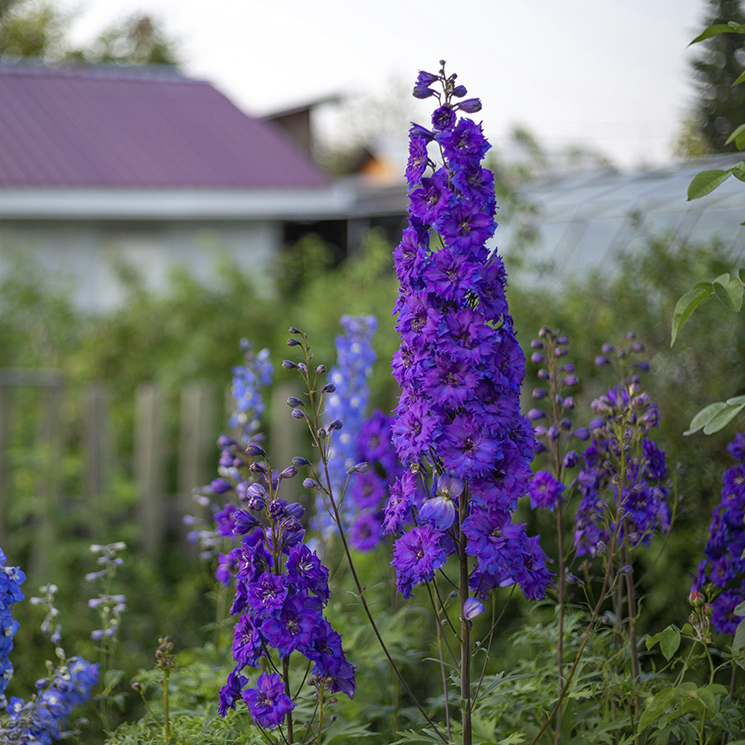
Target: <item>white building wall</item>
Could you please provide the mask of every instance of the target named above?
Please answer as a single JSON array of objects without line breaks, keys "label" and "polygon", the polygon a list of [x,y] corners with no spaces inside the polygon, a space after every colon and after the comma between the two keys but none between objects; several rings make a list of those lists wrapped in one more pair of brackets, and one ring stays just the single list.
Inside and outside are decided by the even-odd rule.
[{"label": "white building wall", "polygon": [[0,276],[8,271],[14,260],[29,260],[39,273],[53,278],[60,287],[71,291],[79,308],[89,312],[104,312],[120,306],[126,300],[126,286],[121,280],[121,268],[133,270],[142,276],[147,288],[158,291],[167,287],[171,271],[180,266],[204,281],[215,278],[218,263],[230,262],[239,270],[255,273],[259,286],[267,284],[272,260],[279,254],[282,237],[281,223],[275,220],[195,221],[0,220]]}]

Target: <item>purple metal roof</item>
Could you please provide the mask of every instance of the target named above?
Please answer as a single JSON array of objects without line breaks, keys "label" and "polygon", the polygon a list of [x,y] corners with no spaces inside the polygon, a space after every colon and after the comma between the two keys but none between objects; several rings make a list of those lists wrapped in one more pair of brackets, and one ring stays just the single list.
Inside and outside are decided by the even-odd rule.
[{"label": "purple metal roof", "polygon": [[40,186],[45,187],[220,188],[275,189],[324,187],[329,182],[319,169],[273,125],[247,116],[207,82],[185,78],[176,73],[148,68],[87,67],[62,69],[14,63],[0,64],[0,187]]}]

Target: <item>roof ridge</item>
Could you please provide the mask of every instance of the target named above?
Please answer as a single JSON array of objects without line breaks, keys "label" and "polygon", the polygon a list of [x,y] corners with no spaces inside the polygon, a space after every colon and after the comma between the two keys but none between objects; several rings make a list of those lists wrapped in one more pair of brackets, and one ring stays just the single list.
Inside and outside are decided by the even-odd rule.
[{"label": "roof ridge", "polygon": [[206,80],[188,77],[182,71],[171,65],[157,64],[130,64],[111,62],[92,62],[70,61],[50,62],[35,58],[27,58],[13,59],[0,57],[0,75],[29,75],[51,77],[121,80],[135,80],[141,82],[154,81],[193,84],[205,84]]}]

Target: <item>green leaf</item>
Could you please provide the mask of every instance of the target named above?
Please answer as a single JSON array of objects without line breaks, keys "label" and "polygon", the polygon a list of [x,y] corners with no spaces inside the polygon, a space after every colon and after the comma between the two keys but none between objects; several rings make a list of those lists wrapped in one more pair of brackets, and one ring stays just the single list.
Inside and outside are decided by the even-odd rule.
[{"label": "green leaf", "polygon": [[680,646],[680,632],[678,628],[673,625],[671,625],[664,630],[661,634],[660,644],[660,648],[666,660],[670,660]]},{"label": "green leaf", "polygon": [[[731,169],[734,176],[739,180],[745,182],[745,162],[741,161]],[[745,141],[745,135],[741,135],[738,139],[737,147],[741,147],[739,143]]]},{"label": "green leaf", "polygon": [[732,85],[736,85],[745,81],[745,72],[741,73]]},{"label": "green leaf", "polygon": [[745,619],[738,624],[734,637],[733,648],[736,649],[741,649],[745,648]]},{"label": "green leaf", "polygon": [[690,290],[685,293],[677,302],[673,314],[672,329],[671,348],[673,346],[679,332],[688,319],[695,310],[702,302],[713,294],[713,283],[709,282],[699,282]]},{"label": "green leaf", "polygon": [[[745,132],[745,124],[744,124],[737,127],[730,135],[724,144],[728,144],[736,139]],[[740,76],[745,78],[745,72]]]},{"label": "green leaf", "polygon": [[699,688],[698,693],[699,698],[710,711],[714,711],[716,708],[716,702],[715,695],[713,691],[707,687]]},{"label": "green leaf", "polygon": [[646,637],[645,642],[647,651],[650,650],[659,640],[661,635],[662,634],[659,633]]},{"label": "green leaf", "polygon": [[731,420],[745,408],[745,401],[734,405],[726,402],[720,411],[713,416],[703,428],[703,433],[708,435],[719,431],[725,427]]},{"label": "green leaf", "polygon": [[718,169],[713,169],[701,172],[694,177],[689,185],[687,197],[688,202],[702,197],[710,193],[728,179],[732,173],[732,169],[725,171]]},{"label": "green leaf", "polygon": [[726,406],[725,402],[716,402],[705,407],[696,414],[689,425],[689,429],[682,434],[686,436],[694,433],[698,431],[708,424],[710,420]]},{"label": "green leaf", "polygon": [[742,268],[738,270],[738,277],[739,277],[741,281],[745,283],[745,268]]},{"label": "green leaf", "polygon": [[742,306],[743,296],[743,282],[738,278],[725,273],[716,278],[713,282],[713,289],[716,296],[733,312],[739,312]]},{"label": "green leaf", "polygon": [[688,44],[689,46],[702,41],[715,35],[723,33],[736,33],[738,30],[726,24],[717,24],[708,28]]},{"label": "green leaf", "polygon": [[745,602],[743,602],[736,606],[733,612],[735,616],[745,617]]}]

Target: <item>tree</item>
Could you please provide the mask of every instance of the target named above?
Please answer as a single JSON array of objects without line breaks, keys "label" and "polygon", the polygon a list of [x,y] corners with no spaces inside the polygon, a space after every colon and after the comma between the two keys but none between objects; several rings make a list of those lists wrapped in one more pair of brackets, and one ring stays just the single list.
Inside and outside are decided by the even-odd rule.
[{"label": "tree", "polygon": [[59,9],[54,3],[47,0],[0,0],[0,55],[13,58],[26,57],[38,58],[47,61],[72,60],[90,62],[110,62],[136,64],[162,64],[176,66],[180,62],[176,42],[168,37],[160,23],[145,15],[134,15],[103,30],[89,46],[77,48],[66,37],[75,15]]},{"label": "tree", "polygon": [[[691,65],[697,97],[693,107],[688,142],[696,142],[699,155],[702,143],[710,153],[735,152],[734,144],[726,144],[727,139],[743,118],[742,113],[745,106],[745,87],[732,85],[740,73],[745,62],[745,42],[740,34],[718,34],[704,41],[704,53],[692,60]],[[706,17],[703,22],[704,28],[730,22],[745,23],[745,19],[740,0],[709,0]],[[694,155],[686,147],[686,139],[680,139],[686,155]],[[698,139],[689,136],[696,135]]]},{"label": "tree", "polygon": [[82,51],[82,58],[89,61],[140,64],[158,64],[176,66],[180,63],[177,48],[177,43],[167,37],[160,24],[146,15],[136,14],[107,28],[99,35],[90,48]]},{"label": "tree", "polygon": [[15,57],[34,57],[46,59],[61,59],[66,48],[65,37],[72,19],[71,15],[60,10],[44,0],[0,0],[0,56]]}]

